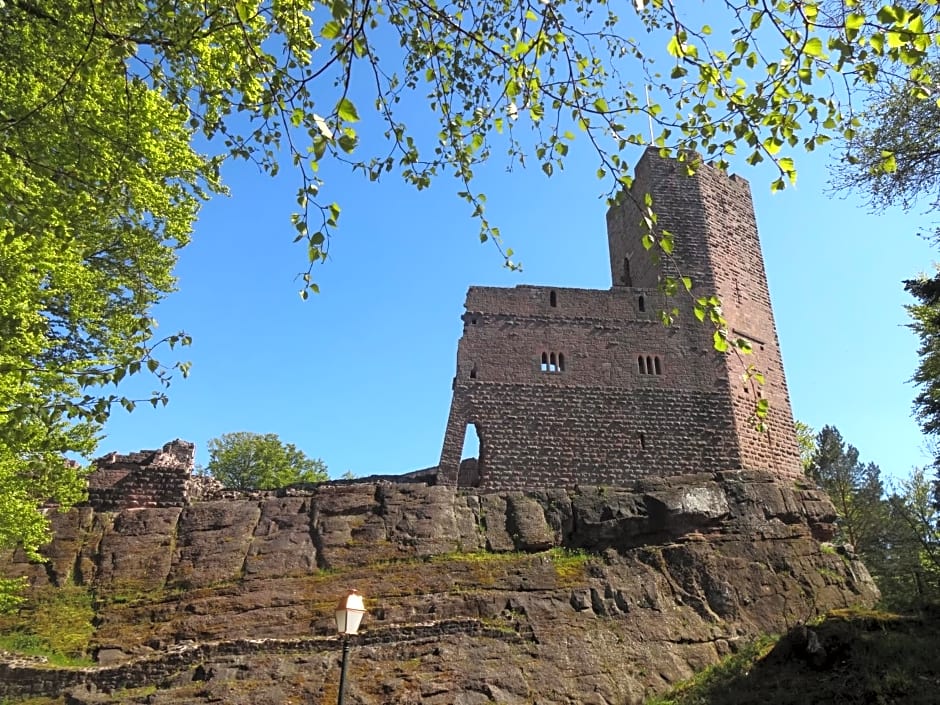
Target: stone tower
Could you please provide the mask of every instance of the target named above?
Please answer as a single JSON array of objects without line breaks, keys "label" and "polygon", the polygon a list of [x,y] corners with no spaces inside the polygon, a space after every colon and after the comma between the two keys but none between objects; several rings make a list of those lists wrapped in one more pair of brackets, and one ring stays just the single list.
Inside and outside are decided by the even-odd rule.
[{"label": "stone tower", "polygon": [[[793,477],[802,473],[749,187],[745,180],[703,165],[690,177],[684,164],[648,150],[638,164],[633,189],[606,215],[613,287],[609,291],[525,286],[511,288],[471,287],[466,298],[463,335],[459,343],[453,399],[439,469],[438,482],[494,489],[588,485],[625,485],[639,477],[758,468]],[[719,354],[712,347],[713,328],[699,323],[693,315],[693,297],[718,294],[732,336],[750,341],[752,355]],[[659,228],[674,233],[675,249],[670,261],[657,262],[643,246],[642,204],[649,193]],[[666,298],[659,287],[664,273],[692,277],[694,290]],[[481,444],[478,463],[460,466],[463,443],[468,426],[474,426]],[[770,400],[769,432],[757,431],[754,410],[760,395]],[[744,380],[749,365],[765,375],[763,387]],[[660,322],[660,310],[678,308],[676,323],[667,327]]]}]

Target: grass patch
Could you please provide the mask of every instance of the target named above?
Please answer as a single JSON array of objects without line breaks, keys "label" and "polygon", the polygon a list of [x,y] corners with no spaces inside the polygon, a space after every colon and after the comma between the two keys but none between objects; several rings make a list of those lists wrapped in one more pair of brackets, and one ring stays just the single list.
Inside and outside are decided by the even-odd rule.
[{"label": "grass patch", "polygon": [[93,620],[95,615],[92,595],[86,586],[67,585],[59,588],[49,587],[35,590],[28,600],[16,611],[0,616],[0,648],[19,654],[46,657],[50,664],[64,666],[88,665],[92,663],[89,657],[89,645],[94,632]]},{"label": "grass patch", "polygon": [[563,584],[572,584],[585,578],[587,566],[592,556],[583,550],[574,550],[561,547],[549,549],[548,554],[553,565],[559,581]]},{"label": "grass patch", "polygon": [[746,677],[758,660],[766,656],[777,642],[777,637],[765,636],[749,644],[714,666],[710,666],[664,695],[649,700],[646,705],[711,705],[722,701],[718,699],[721,693],[733,689],[735,683]]},{"label": "grass patch", "polygon": [[834,611],[821,620],[795,629],[777,641],[764,639],[743,649],[720,664],[704,671],[666,694],[648,701],[647,705],[804,705],[808,703],[838,703],[842,705],[891,705],[898,702],[907,705],[936,705],[940,684],[940,661],[936,657],[936,636],[940,629],[940,607],[919,614],[907,616],[866,609],[847,609]]},{"label": "grass patch", "polygon": [[474,551],[470,552],[453,552],[435,555],[429,558],[431,563],[444,563],[455,562],[471,564],[484,563],[516,561],[522,559],[531,557],[533,554],[521,552],[502,552],[480,551]]}]

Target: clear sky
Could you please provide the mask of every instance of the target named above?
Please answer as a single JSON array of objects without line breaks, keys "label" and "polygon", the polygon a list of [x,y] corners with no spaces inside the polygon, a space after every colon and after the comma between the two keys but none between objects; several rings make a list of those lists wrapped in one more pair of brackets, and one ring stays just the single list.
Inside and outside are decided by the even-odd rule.
[{"label": "clear sky", "polygon": [[[467,206],[453,195],[458,185],[447,177],[421,193],[391,178],[379,183],[339,172],[327,176],[330,193],[342,203],[341,228],[331,246],[331,261],[315,270],[323,293],[301,302],[296,273],[306,266],[305,247],[293,244],[289,221],[296,187],[289,170],[271,180],[238,163],[226,172],[232,197],[215,199],[202,211],[192,244],[182,251],[178,268],[179,288],[156,312],[163,332],[185,329],[195,340],[184,354],[193,364],[191,378],[173,383],[167,408],[138,407],[131,415],[116,409],[99,451],[151,449],[179,436],[197,443],[197,461],[206,462],[206,440],[230,431],[273,432],[327,463],[331,475],[405,472],[437,464],[448,412],[464,298],[468,286],[532,284],[605,288],[610,285],[601,182],[594,177],[596,166],[587,149],[574,149],[566,170],[547,179],[539,169],[502,171],[503,164],[483,172],[479,185],[489,196],[489,213],[525,267],[520,274],[505,270],[494,247],[479,243]],[[920,220],[900,212],[869,213],[859,201],[826,195],[827,160],[815,155],[801,158],[799,186],[771,195],[768,170],[736,169],[751,182],[794,414],[815,428],[834,423],[864,459],[879,463],[885,473],[899,474],[928,461],[922,438],[910,412],[914,389],[908,382],[916,363],[916,340],[907,327],[901,281],[931,267],[934,251],[915,235]]]},{"label": "clear sky", "polygon": [[[597,160],[582,136],[571,149],[565,169],[547,178],[537,166],[507,172],[501,157],[479,171],[477,189],[488,194],[488,214],[524,266],[523,272],[508,272],[492,244],[480,244],[468,207],[455,196],[461,185],[444,176],[421,193],[388,175],[378,184],[333,166],[324,167],[325,198],[342,204],[341,227],[330,247],[330,261],[314,270],[323,293],[301,302],[296,274],[306,267],[306,247],[291,243],[294,232],[290,222],[297,182],[287,166],[276,179],[266,178],[244,163],[229,164],[223,173],[233,195],[210,202],[202,212],[191,244],[179,254],[179,290],[155,311],[164,332],[185,329],[195,341],[183,354],[193,363],[191,378],[173,383],[167,408],[140,407],[130,415],[118,408],[106,428],[100,453],[153,448],[178,437],[196,442],[198,462],[206,462],[206,441],[231,431],[272,432],[326,462],[332,475],[405,472],[437,464],[449,408],[464,297],[468,286],[534,284],[604,288],[610,287],[603,197],[610,185],[596,180]],[[770,194],[771,171],[738,165],[734,170],[751,182],[794,415],[812,426],[836,425],[865,461],[876,461],[885,473],[900,474],[929,460],[911,410],[914,388],[908,383],[917,362],[917,341],[908,329],[902,280],[931,269],[936,253],[916,234],[924,219],[897,211],[869,213],[862,201],[827,194],[828,156],[797,154],[798,187]],[[356,98],[366,126],[369,100]],[[691,8],[711,22],[706,5]],[[412,128],[424,117],[406,114]],[[623,155],[635,162],[640,151]],[[133,394],[137,380],[122,391]]]}]

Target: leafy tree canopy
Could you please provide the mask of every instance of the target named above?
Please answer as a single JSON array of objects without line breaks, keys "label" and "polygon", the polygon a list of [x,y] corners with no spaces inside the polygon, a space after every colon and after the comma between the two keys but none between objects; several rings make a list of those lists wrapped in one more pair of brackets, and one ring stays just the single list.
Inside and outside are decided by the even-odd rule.
[{"label": "leafy tree canopy", "polygon": [[[856,130],[841,102],[860,86],[892,77],[919,99],[933,92],[933,75],[924,65],[937,49],[936,1],[899,3],[727,0],[709,4],[705,19],[698,4],[658,0],[613,5],[604,0],[198,0],[142,0],[135,2],[0,0],[0,503],[0,546],[18,542],[33,551],[41,540],[42,522],[31,508],[47,498],[66,503],[77,496],[77,476],[60,457],[65,450],[90,453],[101,423],[116,402],[132,409],[136,401],[113,394],[107,386],[144,369],[165,386],[178,364],[160,362],[151,308],[174,287],[171,272],[178,248],[186,244],[201,200],[222,190],[217,173],[223,157],[248,159],[270,174],[289,163],[299,176],[293,235],[307,247],[303,294],[317,290],[311,267],[325,259],[342,207],[327,196],[320,165],[341,162],[375,180],[392,172],[420,189],[442,174],[454,175],[484,238],[499,241],[499,231],[486,217],[485,196],[472,185],[476,166],[501,154],[509,164],[535,164],[548,175],[562,167],[571,142],[579,136],[597,151],[598,172],[612,195],[631,181],[627,147],[652,143],[664,149],[696,150],[719,165],[738,150],[752,163],[770,159],[778,169],[777,189],[796,179],[795,154]],[[667,257],[673,245],[650,209],[648,245]],[[169,345],[188,342],[180,333],[161,340]],[[166,400],[162,387],[148,399],[156,405]],[[416,108],[429,111],[432,129]]]},{"label": "leafy tree canopy", "polygon": [[906,477],[891,483],[885,488],[877,464],[860,462],[858,450],[845,442],[836,427],[825,426],[816,436],[807,472],[830,495],[838,515],[838,540],[852,544],[873,576],[882,594],[882,603],[893,609],[921,608],[940,599],[940,517],[932,496],[932,485],[922,469],[915,469]]},{"label": "leafy tree canopy", "polygon": [[884,600],[893,606],[906,607],[920,607],[940,601],[940,512],[933,498],[933,486],[923,469],[915,469],[895,486],[886,501],[887,508],[882,555],[885,559],[875,567],[880,574],[879,586]]},{"label": "leafy tree canopy", "polygon": [[[915,413],[924,432],[935,440],[940,436],[940,275],[923,276],[905,282],[905,289],[914,296],[916,303],[907,307],[911,320],[910,326],[918,336],[920,342],[919,353],[920,359],[912,380],[920,387],[914,403]],[[940,446],[935,445],[934,467],[940,471]]]},{"label": "leafy tree canopy", "polygon": [[[934,45],[921,58],[917,71],[924,77],[922,89],[913,88],[906,72],[896,73],[889,62],[881,64],[881,79],[872,83],[859,95],[861,108],[856,115],[855,129],[845,133],[847,147],[843,160],[836,163],[836,186],[868,197],[872,207],[899,206],[908,209],[921,204],[934,210],[940,203],[940,112],[936,87],[940,75],[940,57]],[[934,3],[921,3],[919,9],[924,14],[924,27],[935,26],[939,7]],[[857,7],[862,7],[865,13],[884,13],[876,0],[858,0]],[[929,199],[929,203],[922,204],[923,197]]]},{"label": "leafy tree canopy", "polygon": [[877,545],[881,523],[883,486],[880,476],[880,469],[875,463],[860,463],[858,449],[845,443],[837,428],[827,425],[817,434],[815,451],[809,463],[808,473],[829,495],[840,517],[840,538],[851,544],[863,555],[872,553]]},{"label": "leafy tree canopy", "polygon": [[[839,184],[844,188],[867,195],[874,208],[896,205],[908,209],[922,204],[922,199],[929,199],[925,206],[934,211],[940,204],[940,106],[935,95],[923,97],[911,93],[904,82],[892,81],[874,87],[864,112],[859,117],[861,123],[849,142],[847,158],[837,170]],[[933,62],[925,67],[935,85],[940,79],[940,63]]]},{"label": "leafy tree canopy", "polygon": [[247,432],[234,432],[209,440],[208,447],[210,458],[206,470],[226,487],[243,490],[252,489],[272,489],[296,483],[324,481],[328,479],[326,466],[322,460],[309,458],[292,444],[283,442],[276,434],[262,434]]}]

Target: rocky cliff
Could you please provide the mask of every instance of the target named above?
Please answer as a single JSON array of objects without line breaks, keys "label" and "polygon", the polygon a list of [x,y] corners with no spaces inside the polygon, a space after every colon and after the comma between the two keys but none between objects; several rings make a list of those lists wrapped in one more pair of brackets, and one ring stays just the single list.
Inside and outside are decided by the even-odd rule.
[{"label": "rocky cliff", "polygon": [[874,601],[878,595],[863,565],[823,543],[832,536],[835,514],[820,491],[758,473],[722,473],[640,481],[633,487],[481,494],[413,481],[340,483],[175,506],[136,507],[102,511],[87,507],[52,516],[56,536],[45,564],[29,564],[18,554],[5,561],[8,574],[28,576],[35,590],[68,584],[90,591],[94,613],[91,645],[99,666],[64,668],[7,659],[0,667],[0,697],[51,696],[73,703],[333,703],[336,699],[340,647],[332,625],[332,608],[349,587],[364,593],[370,612],[353,647],[347,703],[423,703],[431,705],[632,704],[710,664],[758,633],[779,632],[831,608]]}]

